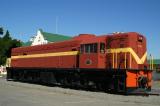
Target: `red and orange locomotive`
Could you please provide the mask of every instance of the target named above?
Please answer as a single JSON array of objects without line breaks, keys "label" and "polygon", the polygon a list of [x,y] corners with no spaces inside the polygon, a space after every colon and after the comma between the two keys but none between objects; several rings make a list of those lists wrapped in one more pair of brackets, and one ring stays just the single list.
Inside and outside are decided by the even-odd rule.
[{"label": "red and orange locomotive", "polygon": [[49,43],[49,44],[33,46],[25,47],[21,47],[12,49],[11,60],[11,67],[8,68],[8,79],[23,80],[53,84],[58,84],[68,86],[91,87],[93,87],[101,90],[110,91],[110,90],[118,92],[128,92],[133,91],[139,89],[151,90],[152,71],[147,68],[147,59],[146,42],[146,38],[140,34],[133,32],[129,32],[127,33],[116,33],[108,35],[97,36],[90,34],[81,34],[72,38],[71,40],[67,40],[62,42]]}]

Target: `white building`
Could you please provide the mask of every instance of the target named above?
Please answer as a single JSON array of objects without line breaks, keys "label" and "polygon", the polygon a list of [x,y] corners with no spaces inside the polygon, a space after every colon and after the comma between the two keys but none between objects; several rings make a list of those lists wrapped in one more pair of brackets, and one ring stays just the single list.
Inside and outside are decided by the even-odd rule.
[{"label": "white building", "polygon": [[23,46],[30,46],[39,45],[46,44],[51,42],[55,42],[67,40],[71,39],[71,37],[69,36],[62,35],[58,34],[54,34],[46,32],[45,32],[41,29],[38,30],[36,35],[30,38],[31,39],[27,42],[23,43]]},{"label": "white building", "polygon": [[30,42],[32,42],[31,45],[32,47],[34,45],[47,44],[48,42],[44,37],[41,30],[38,30],[37,33],[37,35],[33,36],[35,37],[30,38]]}]

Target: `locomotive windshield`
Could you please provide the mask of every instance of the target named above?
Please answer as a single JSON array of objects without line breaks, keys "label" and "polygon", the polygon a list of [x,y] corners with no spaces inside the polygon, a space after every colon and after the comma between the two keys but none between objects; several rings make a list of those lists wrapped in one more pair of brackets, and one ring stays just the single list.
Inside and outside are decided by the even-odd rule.
[{"label": "locomotive windshield", "polygon": [[94,44],[85,44],[81,45],[80,52],[82,53],[86,52],[84,53],[97,53],[97,46],[98,48],[97,43],[92,43]]},{"label": "locomotive windshield", "polygon": [[[82,44],[80,48],[80,53],[97,53],[98,49],[98,44],[97,43],[94,43],[90,44]],[[105,53],[105,44],[104,43],[100,43],[100,53]]]}]

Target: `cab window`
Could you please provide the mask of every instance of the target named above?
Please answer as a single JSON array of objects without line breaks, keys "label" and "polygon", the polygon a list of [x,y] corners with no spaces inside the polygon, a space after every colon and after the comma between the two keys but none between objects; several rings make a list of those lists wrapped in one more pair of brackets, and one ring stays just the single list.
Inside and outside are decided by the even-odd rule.
[{"label": "cab window", "polygon": [[105,44],[104,43],[100,43],[100,53],[105,53]]},{"label": "cab window", "polygon": [[85,53],[97,53],[97,43],[92,43],[94,44],[86,44],[84,45],[85,51]]},{"label": "cab window", "polygon": [[80,49],[80,53],[84,53],[84,45],[81,45]]}]

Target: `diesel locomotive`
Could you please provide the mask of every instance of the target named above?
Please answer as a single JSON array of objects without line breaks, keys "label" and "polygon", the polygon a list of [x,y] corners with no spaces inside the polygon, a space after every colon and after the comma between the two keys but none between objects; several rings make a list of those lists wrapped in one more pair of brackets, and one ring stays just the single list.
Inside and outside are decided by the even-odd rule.
[{"label": "diesel locomotive", "polygon": [[138,33],[134,32],[129,32],[125,33],[114,33],[106,35],[97,36],[92,34],[81,34],[72,38],[72,39],[60,42],[51,43],[42,45],[31,46],[25,47],[20,47],[12,49],[11,58],[11,66],[7,68],[7,79],[10,79],[22,81],[28,81],[44,83],[48,84],[68,86],[70,87],[95,88],[101,90],[107,91],[122,92],[126,93],[134,91],[138,89],[141,89],[149,91],[151,90],[152,82],[152,71],[148,68],[147,61],[146,38],[142,35]]}]

